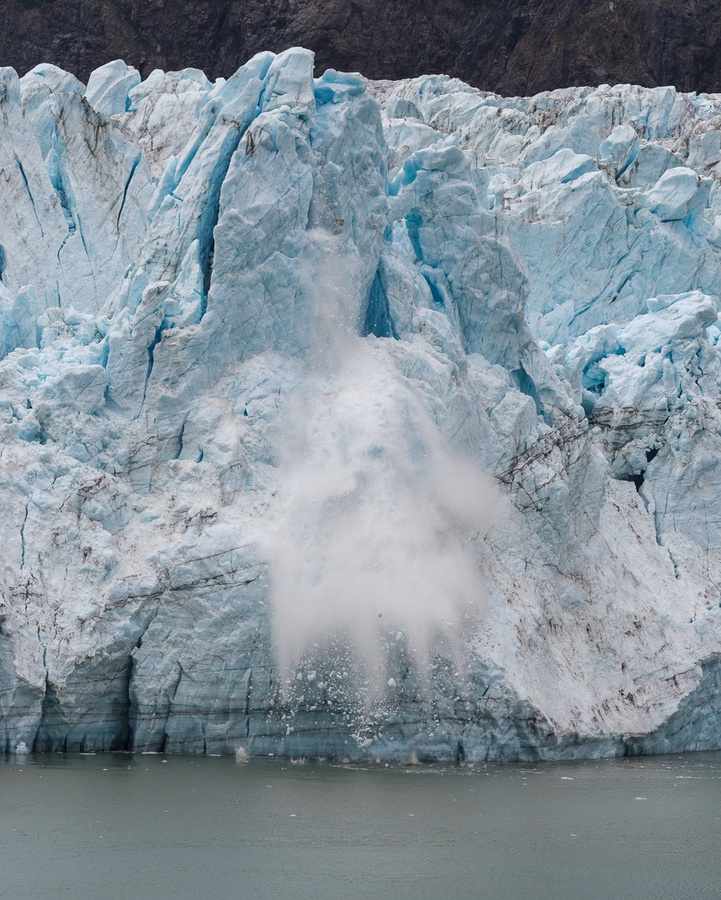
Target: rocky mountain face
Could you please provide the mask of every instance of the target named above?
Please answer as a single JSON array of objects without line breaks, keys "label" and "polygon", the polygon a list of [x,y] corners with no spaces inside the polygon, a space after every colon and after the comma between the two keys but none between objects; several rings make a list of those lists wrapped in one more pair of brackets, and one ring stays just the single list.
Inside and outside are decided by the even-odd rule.
[{"label": "rocky mountain face", "polygon": [[328,68],[360,72],[370,78],[406,78],[428,73],[447,73],[478,87],[508,95],[524,95],[565,86],[633,83],[649,86],[672,84],[685,91],[715,91],[721,83],[721,4],[716,0],[580,0],[510,0],[500,3],[489,0],[417,0],[413,4],[399,0],[126,0],[0,0],[0,64],[15,67],[21,75],[40,62],[52,62],[85,79],[94,67],[120,57],[146,75],[155,67],[169,70],[195,65],[211,77],[228,76],[255,52],[267,49],[277,52],[294,45],[307,47],[316,53],[316,75]]}]

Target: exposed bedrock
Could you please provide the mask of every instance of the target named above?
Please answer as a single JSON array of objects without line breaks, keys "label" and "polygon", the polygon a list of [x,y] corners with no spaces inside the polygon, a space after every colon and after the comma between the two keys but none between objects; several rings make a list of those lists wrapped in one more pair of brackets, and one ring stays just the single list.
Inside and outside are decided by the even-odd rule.
[{"label": "exposed bedrock", "polygon": [[155,67],[167,70],[194,65],[214,77],[227,76],[254,53],[268,48],[276,53],[300,44],[316,52],[319,73],[329,67],[358,72],[373,78],[406,78],[428,73],[447,73],[484,89],[507,94],[526,94],[571,85],[637,83],[649,86],[672,84],[685,91],[715,91],[721,83],[720,19],[718,3],[713,0],[616,0],[612,3],[577,2],[570,0],[451,0],[353,0],[171,0],[1,0],[0,5],[0,61],[24,73],[42,61],[52,62],[85,78],[98,66],[120,56],[147,76]]}]

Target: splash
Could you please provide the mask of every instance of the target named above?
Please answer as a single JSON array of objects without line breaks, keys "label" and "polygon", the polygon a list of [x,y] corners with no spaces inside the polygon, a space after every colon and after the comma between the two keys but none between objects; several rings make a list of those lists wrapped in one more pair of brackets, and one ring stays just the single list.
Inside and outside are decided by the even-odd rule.
[{"label": "splash", "polygon": [[[411,665],[423,679],[433,653],[444,647],[446,655],[458,657],[464,636],[476,626],[483,609],[483,589],[476,567],[471,536],[489,527],[496,499],[492,485],[473,464],[450,449],[432,419],[415,385],[399,373],[382,339],[362,339],[357,333],[360,305],[348,265],[339,265],[326,238],[322,243],[324,264],[316,257],[308,278],[313,293],[318,340],[310,345],[305,375],[289,406],[278,447],[282,473],[271,556],[273,629],[281,675],[289,693],[297,680],[343,680],[356,696],[373,703],[396,687],[401,675]],[[323,667],[325,675],[317,675],[312,666]],[[306,676],[295,671],[305,663]]]}]

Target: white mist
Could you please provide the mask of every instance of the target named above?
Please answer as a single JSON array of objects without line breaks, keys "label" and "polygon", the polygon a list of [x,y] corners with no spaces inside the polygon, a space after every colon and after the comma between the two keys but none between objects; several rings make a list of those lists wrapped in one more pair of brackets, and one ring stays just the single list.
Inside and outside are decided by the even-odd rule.
[{"label": "white mist", "polygon": [[357,337],[361,297],[352,264],[338,258],[336,239],[314,232],[316,252],[306,270],[306,290],[312,293],[315,340],[311,344],[305,375],[287,408],[277,447],[281,470],[270,553],[272,588],[273,633],[282,678],[286,685],[295,684],[295,671],[306,659],[322,663],[342,646],[349,665],[342,675],[359,683],[346,686],[346,693],[375,702],[397,682],[388,668],[388,645],[400,642],[422,680],[432,654],[441,646],[457,661],[462,640],[477,624],[483,608],[483,587],[476,568],[472,538],[489,526],[497,499],[489,478],[451,449],[432,420],[414,383],[400,375],[386,352],[385,340]]}]

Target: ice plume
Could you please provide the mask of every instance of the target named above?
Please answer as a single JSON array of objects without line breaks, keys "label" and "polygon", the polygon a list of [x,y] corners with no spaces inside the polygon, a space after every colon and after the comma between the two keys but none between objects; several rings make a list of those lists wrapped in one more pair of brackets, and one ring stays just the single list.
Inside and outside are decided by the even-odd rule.
[{"label": "ice plume", "polygon": [[340,259],[332,238],[315,235],[316,250],[305,271],[304,290],[311,291],[315,340],[310,343],[305,372],[288,404],[278,444],[282,491],[278,494],[271,554],[273,629],[281,676],[286,685],[295,684],[295,668],[304,664],[345,676],[344,695],[376,702],[401,670],[415,667],[414,676],[423,680],[431,657],[442,648],[445,655],[459,660],[458,648],[483,613],[483,587],[476,568],[473,540],[490,524],[497,501],[494,487],[475,464],[452,449],[440,434],[413,381],[400,375],[381,345],[384,339],[357,336],[363,297],[348,260]]}]

